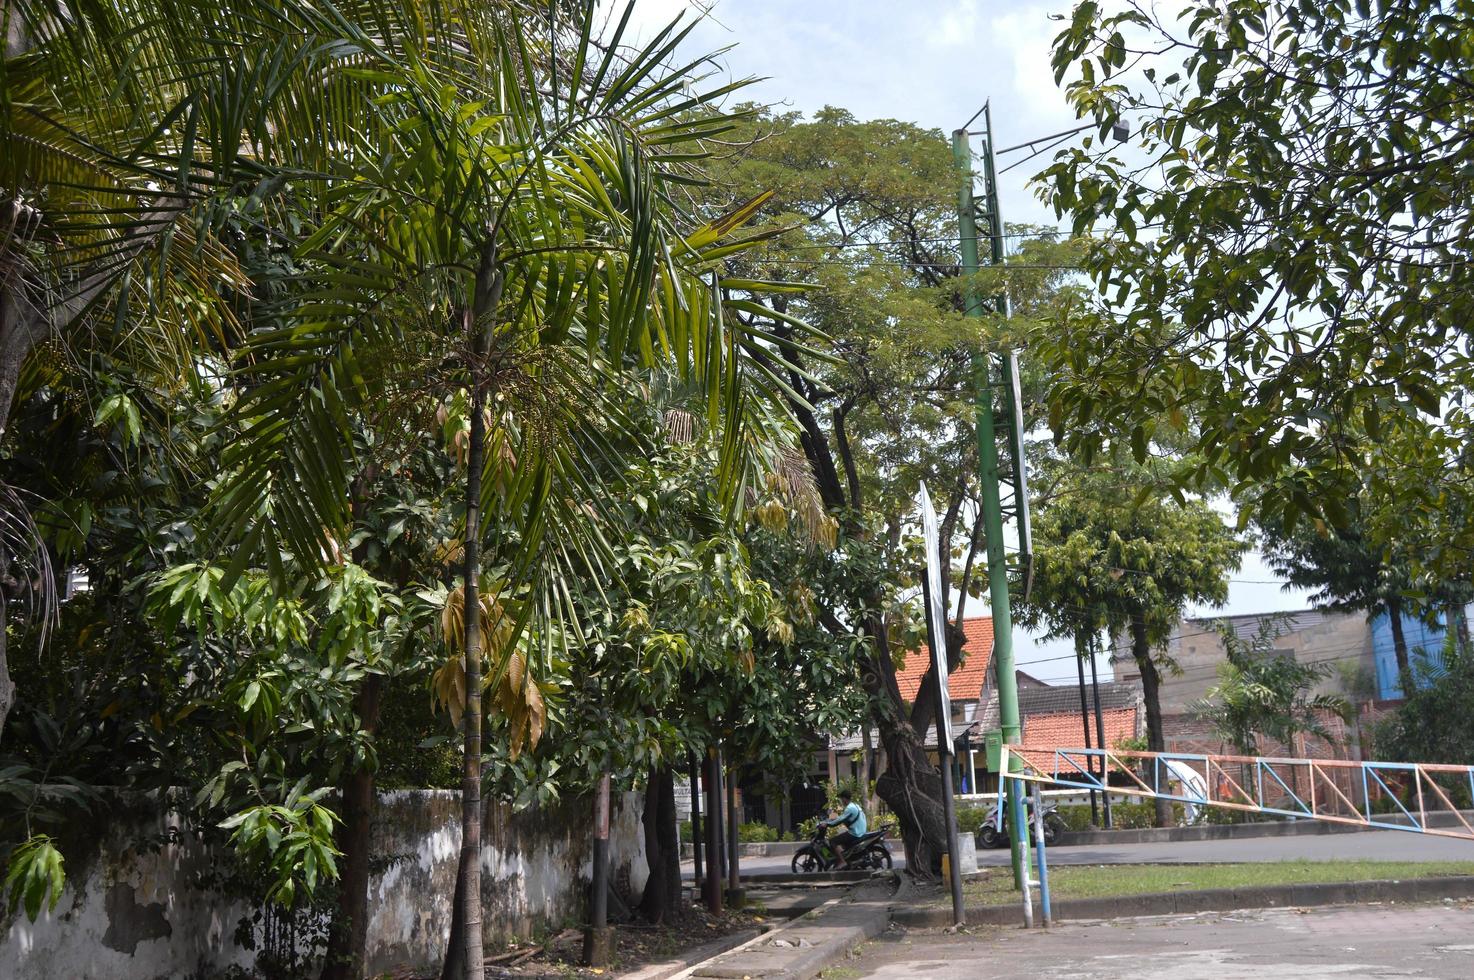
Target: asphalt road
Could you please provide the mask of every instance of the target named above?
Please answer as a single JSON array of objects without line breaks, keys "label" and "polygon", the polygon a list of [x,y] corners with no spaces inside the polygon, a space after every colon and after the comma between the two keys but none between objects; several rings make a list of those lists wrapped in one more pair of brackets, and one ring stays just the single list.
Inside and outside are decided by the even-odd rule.
[{"label": "asphalt road", "polygon": [[[1372,831],[1291,837],[1268,837],[1231,840],[1109,845],[1088,845],[1049,848],[1047,858],[1053,864],[1273,862],[1296,859],[1315,860],[1474,861],[1474,842],[1398,831]],[[1004,865],[1009,863],[1008,849],[979,851],[979,865]]]},{"label": "asphalt road", "polygon": [[1161,977],[1173,980],[1365,980],[1400,977],[1468,980],[1474,973],[1474,905],[1358,906],[1308,910],[1274,910],[1061,925],[1049,931],[994,928],[958,935],[892,932],[862,948],[860,955],[844,962],[845,976],[897,980],[973,980],[997,977],[1046,977],[1079,980]]},{"label": "asphalt road", "polygon": [[[1312,836],[1252,838],[1233,840],[1137,844],[1061,846],[1048,849],[1050,864],[1222,863],[1245,862],[1272,862],[1296,859],[1319,860],[1474,861],[1474,842],[1398,831],[1375,831]],[[788,872],[792,857],[742,857],[740,869],[750,874]],[[980,866],[997,866],[1009,864],[1009,850],[978,850]],[[892,843],[892,852],[897,868],[905,866],[899,841]],[[689,861],[682,866],[689,877],[693,870]]]}]

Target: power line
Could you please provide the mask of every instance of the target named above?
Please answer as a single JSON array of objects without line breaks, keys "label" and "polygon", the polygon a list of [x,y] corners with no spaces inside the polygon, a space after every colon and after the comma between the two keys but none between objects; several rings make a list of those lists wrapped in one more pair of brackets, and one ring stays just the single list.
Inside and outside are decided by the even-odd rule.
[{"label": "power line", "polygon": [[[965,239],[954,236],[939,236],[937,237],[920,237],[912,239],[871,241],[865,240],[831,243],[808,243],[784,247],[791,249],[857,248],[921,244],[939,244],[960,245]],[[1026,232],[1013,232],[1005,233],[1000,237],[1044,241],[1049,241],[1049,235],[1053,234],[1068,238],[1085,237],[1063,228],[1055,228]],[[991,236],[978,236],[973,240],[983,242],[991,240]]]},{"label": "power line", "polygon": [[[1368,652],[1375,656],[1375,649],[1362,642],[1325,648],[1310,652],[1335,655],[1303,660],[1297,658],[1295,662],[1305,666],[1323,664],[1360,662]],[[1162,669],[1162,683],[1170,683],[1173,679],[1191,676],[1195,677],[1215,673],[1228,661],[1226,657],[1216,663],[1188,665],[1177,672]],[[1022,666],[1077,660],[1075,654],[1066,654],[1032,660]],[[1129,668],[1136,666],[1128,654],[1121,662]],[[1109,661],[1114,661],[1110,651],[1098,651],[1096,655],[1106,655]]]},{"label": "power line", "polygon": [[[883,264],[909,269],[929,268],[938,269],[951,269],[961,266],[960,261],[940,262],[923,262],[883,258],[868,260],[865,264],[876,265]],[[839,266],[847,268],[854,268],[852,263],[836,259],[816,259],[790,258],[774,255],[756,256],[756,258],[773,262],[809,266]],[[986,266],[985,268],[1006,271],[1014,269],[1055,270],[1082,272],[1086,271],[1084,266],[1064,264],[1028,263],[1006,263],[999,265]],[[746,259],[753,259],[751,253],[741,256]]]}]

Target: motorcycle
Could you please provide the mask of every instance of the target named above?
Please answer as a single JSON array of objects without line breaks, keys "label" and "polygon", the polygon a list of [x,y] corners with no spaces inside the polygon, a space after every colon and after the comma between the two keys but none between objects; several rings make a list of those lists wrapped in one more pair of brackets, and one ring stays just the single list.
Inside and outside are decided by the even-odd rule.
[{"label": "motorcycle", "polygon": [[812,873],[836,870],[871,870],[888,869],[892,867],[892,857],[884,841],[884,829],[864,834],[849,850],[845,868],[838,868],[839,858],[828,838],[826,828],[820,827],[815,830],[809,844],[798,849],[792,860],[791,867],[794,874]]},{"label": "motorcycle", "polygon": [[[1009,846],[1009,816],[1005,808],[1001,831],[997,820],[1000,801],[995,801],[990,807],[984,821],[977,830],[977,841],[983,848],[996,848]],[[1043,810],[1044,840],[1046,846],[1053,846],[1066,827],[1062,817],[1057,813],[1057,803],[1046,803]],[[1032,838],[1033,806],[1031,800],[1028,804],[1027,817]]]}]

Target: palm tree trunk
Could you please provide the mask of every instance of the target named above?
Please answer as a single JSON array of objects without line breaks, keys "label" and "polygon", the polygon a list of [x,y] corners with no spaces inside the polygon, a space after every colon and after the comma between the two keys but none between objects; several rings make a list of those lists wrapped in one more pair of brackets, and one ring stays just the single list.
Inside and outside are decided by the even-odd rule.
[{"label": "palm tree trunk", "polygon": [[484,392],[478,383],[471,399],[471,423],[466,492],[466,516],[464,588],[464,638],[465,700],[463,720],[464,748],[462,798],[462,841],[458,879],[462,974],[468,980],[481,980],[483,974],[480,869],[482,723],[481,678],[482,643],[479,602],[480,555],[479,550],[481,482],[485,441]]},{"label": "palm tree trunk", "polygon": [[465,515],[463,606],[464,622],[465,700],[463,719],[464,750],[462,800],[462,845],[457,880],[457,892],[446,965],[441,977],[451,980],[452,960],[459,956],[460,974],[467,980],[482,980],[484,974],[480,872],[482,736],[481,661],[483,653],[480,623],[479,594],[482,477],[486,431],[485,410],[489,380],[485,360],[490,352],[494,314],[500,302],[503,278],[497,263],[496,233],[494,228],[482,247],[474,288],[474,299],[465,315],[464,334],[474,345],[467,473]]}]

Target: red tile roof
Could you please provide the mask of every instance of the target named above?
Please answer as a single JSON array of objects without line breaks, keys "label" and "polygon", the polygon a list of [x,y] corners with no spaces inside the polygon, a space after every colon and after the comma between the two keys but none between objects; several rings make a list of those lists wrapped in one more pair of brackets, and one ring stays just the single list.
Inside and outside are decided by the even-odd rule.
[{"label": "red tile roof", "polygon": [[[949,675],[949,694],[954,701],[977,701],[981,699],[981,693],[993,651],[993,626],[991,617],[974,617],[963,620],[965,639],[962,664]],[[907,701],[914,701],[922,681],[931,662],[932,653],[924,643],[920,650],[907,652],[904,668],[897,671],[897,680],[901,695]]]},{"label": "red tile roof", "polygon": [[[1023,746],[1032,749],[1083,748],[1083,735],[1081,717],[1078,712],[1061,714],[1028,714],[1023,719]],[[1122,741],[1136,736],[1137,709],[1133,707],[1102,710],[1106,748],[1114,748]],[[1093,712],[1091,712],[1092,745],[1095,733]]]}]

